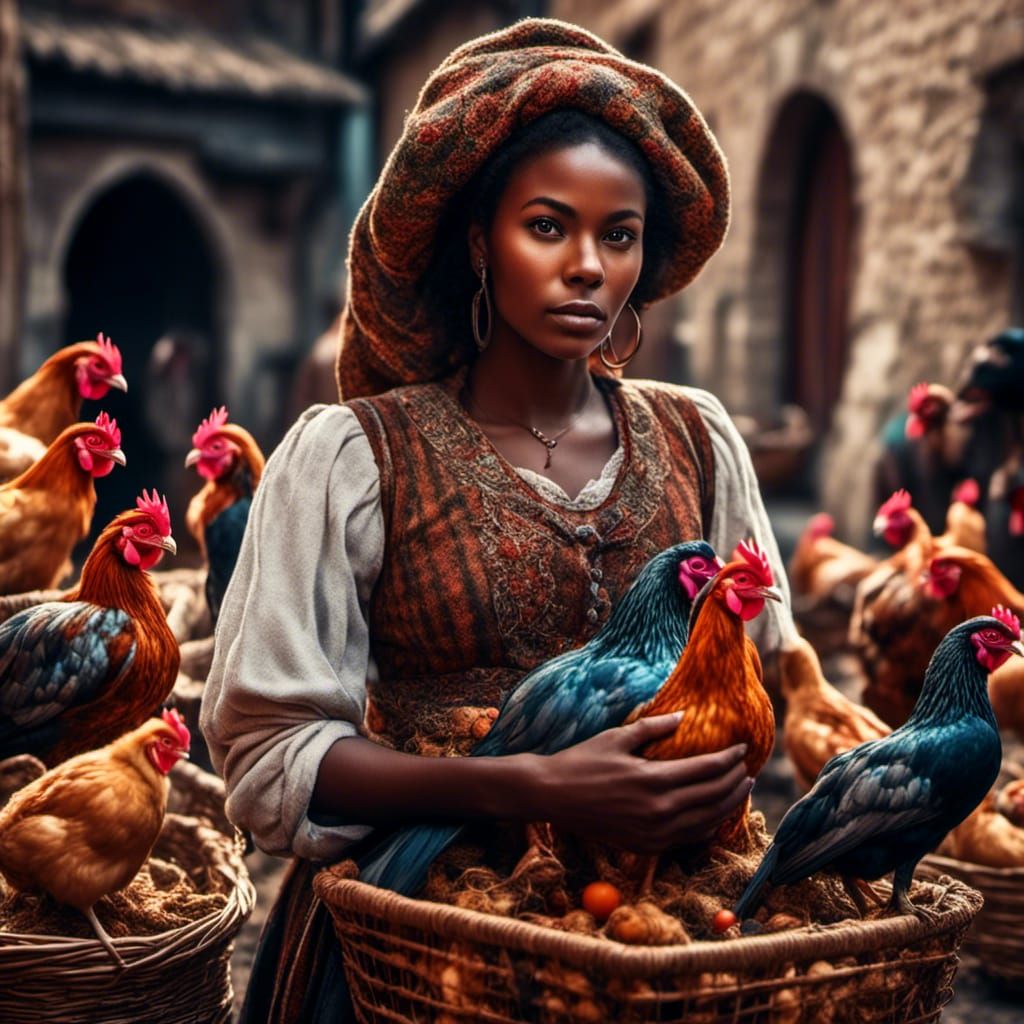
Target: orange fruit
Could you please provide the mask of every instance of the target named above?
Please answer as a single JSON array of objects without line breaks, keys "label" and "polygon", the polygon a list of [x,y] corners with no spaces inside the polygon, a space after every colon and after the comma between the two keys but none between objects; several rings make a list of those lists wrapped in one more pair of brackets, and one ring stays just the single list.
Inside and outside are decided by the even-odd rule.
[{"label": "orange fruit", "polygon": [[620,892],[614,885],[601,881],[591,882],[582,892],[582,907],[597,919],[603,921],[622,903],[622,897]]}]

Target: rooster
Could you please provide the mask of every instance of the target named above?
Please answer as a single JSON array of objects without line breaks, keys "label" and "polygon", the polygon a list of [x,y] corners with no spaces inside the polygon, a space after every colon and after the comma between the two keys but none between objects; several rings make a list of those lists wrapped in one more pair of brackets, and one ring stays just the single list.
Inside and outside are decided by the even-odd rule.
[{"label": "rooster", "polygon": [[166,552],[175,552],[166,502],[144,492],[136,508],[119,514],[101,533],[84,564],[80,583],[61,600],[29,607],[0,624],[0,759],[28,752],[52,766],[84,750],[107,743],[152,715],[169,695],[177,675],[181,653],[166,620],[155,584],[147,573]]},{"label": "rooster", "polygon": [[235,566],[248,518],[254,491],[261,478],[265,462],[262,452],[255,440],[244,428],[227,422],[228,414],[225,407],[219,407],[202,421],[192,438],[193,447],[186,457],[185,467],[194,467],[207,482],[190,503],[185,520],[207,562],[206,597],[212,620],[216,624],[222,599]]},{"label": "rooster", "polygon": [[152,719],[102,748],[83,753],[53,769],[15,793],[0,815],[0,873],[17,891],[41,891],[83,913],[113,960],[122,968],[126,965],[96,915],[93,907],[101,898],[128,886],[146,861],[161,831],[170,787],[166,776],[180,759],[189,757],[190,735],[178,711],[165,709],[161,719]]},{"label": "rooster", "polygon": [[1000,607],[992,615],[974,618],[953,628],[941,641],[928,667],[918,702],[907,722],[888,736],[862,744],[825,764],[812,790],[788,811],[762,861],[735,908],[737,918],[749,918],[759,905],[765,885],[791,885],[821,870],[838,870],[858,908],[864,913],[863,898],[849,880],[874,880],[894,870],[891,910],[926,918],[931,911],[912,905],[908,893],[916,863],[977,807],[998,777],[1002,747],[986,688],[987,675],[1014,654],[1024,655],[1018,619]]},{"label": "rooster", "polygon": [[[865,703],[892,727],[901,724],[910,712],[932,652],[949,629],[968,615],[959,615],[935,588],[925,585],[925,575],[935,555],[941,552],[967,550],[954,545],[959,517],[967,517],[976,510],[968,509],[966,500],[974,495],[970,480],[958,486],[950,509],[947,533],[934,538],[906,491],[895,492],[879,510],[874,531],[899,549],[858,585],[849,632],[850,646],[857,652],[868,681],[864,696]],[[1014,604],[1005,594],[993,594],[974,607],[968,614],[975,615],[997,603]]]},{"label": "rooster", "polygon": [[0,482],[13,478],[26,470],[43,453],[30,443],[33,439],[41,443],[44,449],[65,429],[78,420],[83,399],[97,400],[104,398],[112,387],[125,392],[128,386],[122,373],[122,356],[117,347],[100,332],[95,341],[85,341],[65,347],[46,360],[36,373],[21,384],[0,403]]},{"label": "rooster", "polygon": [[810,789],[822,768],[831,758],[864,742],[887,735],[892,730],[869,709],[849,700],[825,679],[817,653],[807,640],[798,637],[795,644],[780,651],[779,658],[782,692],[786,700],[786,713],[784,723],[784,740],[786,751],[794,767],[798,785],[805,792]]},{"label": "rooster", "polygon": [[922,513],[931,530],[936,533],[941,529],[949,493],[959,478],[964,475],[961,467],[968,430],[950,412],[956,400],[953,392],[941,384],[919,382],[908,394],[906,415],[887,423],[883,440],[883,453],[876,470],[875,486],[878,498],[897,489],[907,489],[916,496]]},{"label": "rooster", "polygon": [[[700,592],[692,609],[689,641],[681,658],[659,691],[630,715],[628,721],[682,711],[683,716],[674,733],[641,749],[642,756],[652,760],[676,759],[714,752],[740,743],[748,746],[745,761],[748,777],[755,778],[767,761],[774,743],[775,717],[771,701],[764,688],[761,663],[756,647],[744,630],[744,624],[762,612],[767,599],[781,601],[767,557],[754,542],[740,542],[736,555]],[[715,841],[726,846],[744,831],[750,804],[749,797],[739,811],[719,827]],[[658,860],[648,857],[642,892],[650,889]]]},{"label": "rooster", "polygon": [[[580,648],[563,653],[532,670],[507,697],[489,732],[468,756],[497,756],[527,752],[549,755],[622,724],[629,713],[650,699],[669,675],[687,642],[691,604],[703,585],[721,568],[713,549],[702,540],[676,545],[654,556],[641,571],[600,632]],[[459,825],[407,827],[371,851],[360,865],[360,880],[409,895],[421,889],[431,863],[462,832]],[[532,847],[548,845],[534,833],[530,836]]]},{"label": "rooster", "polygon": [[789,578],[794,592],[794,605],[802,605],[809,608],[826,601],[833,601],[848,609],[852,608],[855,588],[859,582],[877,568],[878,562],[876,558],[833,538],[834,521],[827,513],[819,513],[810,520],[797,542],[789,567]]},{"label": "rooster", "polygon": [[125,466],[125,457],[120,448],[121,435],[114,420],[101,412],[94,423],[77,423],[63,430],[50,445],[42,458],[22,474],[0,487],[0,595],[55,587],[70,570],[70,556],[74,547],[89,532],[96,501],[94,479],[108,475],[116,464]]}]

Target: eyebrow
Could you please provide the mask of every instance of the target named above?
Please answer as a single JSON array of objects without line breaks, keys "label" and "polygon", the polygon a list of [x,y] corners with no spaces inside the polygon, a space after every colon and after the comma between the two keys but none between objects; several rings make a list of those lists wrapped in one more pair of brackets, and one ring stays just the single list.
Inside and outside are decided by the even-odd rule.
[{"label": "eyebrow", "polygon": [[[522,205],[521,211],[532,205],[542,204],[548,206],[567,217],[576,217],[576,211],[569,205],[553,198],[545,196],[537,196]],[[606,218],[606,222],[616,221],[628,218],[634,218],[644,221],[643,215],[632,208],[626,208],[614,212]]]}]

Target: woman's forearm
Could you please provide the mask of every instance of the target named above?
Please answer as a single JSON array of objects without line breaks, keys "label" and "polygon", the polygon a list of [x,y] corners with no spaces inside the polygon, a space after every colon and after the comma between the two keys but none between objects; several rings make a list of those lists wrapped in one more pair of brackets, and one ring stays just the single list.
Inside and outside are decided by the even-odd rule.
[{"label": "woman's forearm", "polygon": [[399,752],[357,736],[338,740],[322,759],[309,808],[312,817],[335,816],[360,824],[377,825],[423,821],[487,819],[530,820],[535,813],[536,756],[527,754],[502,757],[425,757]]}]

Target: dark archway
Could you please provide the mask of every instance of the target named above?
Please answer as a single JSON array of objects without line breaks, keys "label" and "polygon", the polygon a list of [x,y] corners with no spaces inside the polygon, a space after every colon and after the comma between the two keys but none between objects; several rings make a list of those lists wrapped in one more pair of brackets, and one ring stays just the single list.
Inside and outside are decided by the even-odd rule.
[{"label": "dark archway", "polygon": [[775,352],[778,403],[792,402],[805,408],[820,437],[827,431],[840,393],[847,360],[847,317],[854,219],[852,160],[844,132],[831,105],[817,94],[799,91],[783,104],[773,127],[760,173],[751,310],[753,347],[767,364],[767,350]]},{"label": "dark archway", "polygon": [[156,486],[167,494],[180,553],[186,557],[190,546],[184,526],[185,507],[197,480],[182,467],[192,430],[215,401],[220,333],[217,321],[218,269],[211,248],[193,214],[176,192],[152,176],[138,174],[108,189],[92,204],[82,218],[69,246],[64,269],[68,313],[62,337],[71,341],[94,336],[100,329],[114,340],[123,354],[128,395],[112,392],[100,403],[87,403],[82,416],[93,417],[102,407],[118,420],[129,465],[97,483],[98,501],[92,536],[119,511],[130,506],[142,488]]}]

